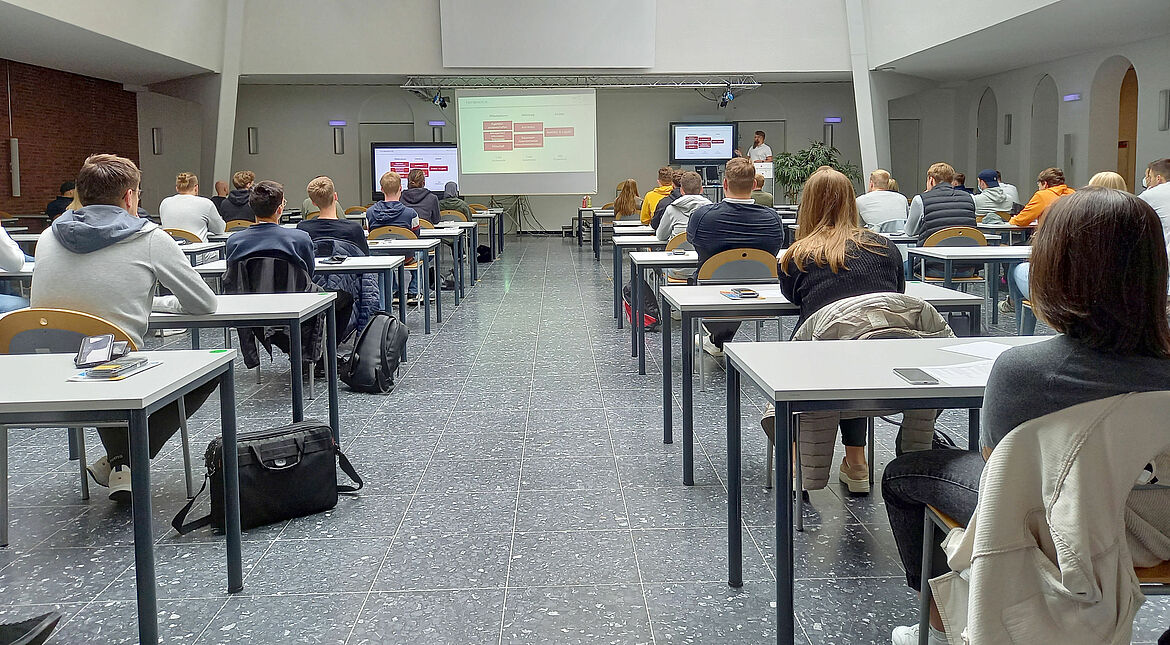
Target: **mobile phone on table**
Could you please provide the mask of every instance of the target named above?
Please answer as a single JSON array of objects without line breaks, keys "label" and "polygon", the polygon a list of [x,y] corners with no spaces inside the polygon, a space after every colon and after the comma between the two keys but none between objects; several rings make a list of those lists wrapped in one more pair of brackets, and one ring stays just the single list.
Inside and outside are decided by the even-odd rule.
[{"label": "mobile phone on table", "polygon": [[75,359],[75,366],[82,368],[92,367],[107,362],[113,358],[114,344],[114,334],[95,335],[84,338]]},{"label": "mobile phone on table", "polygon": [[759,293],[753,289],[745,288],[735,288],[731,290],[739,299],[752,299],[759,298]]},{"label": "mobile phone on table", "polygon": [[938,385],[939,381],[935,378],[923,370],[918,368],[893,368],[894,373],[912,385]]},{"label": "mobile phone on table", "polygon": [[687,251],[684,249],[674,249],[672,252],[673,255],[686,255]]},{"label": "mobile phone on table", "polygon": [[346,260],[348,256],[342,255],[334,255],[330,257],[319,260],[323,264],[341,264]]}]

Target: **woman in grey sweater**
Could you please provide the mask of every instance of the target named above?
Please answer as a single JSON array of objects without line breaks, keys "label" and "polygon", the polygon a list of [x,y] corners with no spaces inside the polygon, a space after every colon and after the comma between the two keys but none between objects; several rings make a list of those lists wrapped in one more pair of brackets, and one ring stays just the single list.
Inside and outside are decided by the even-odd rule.
[{"label": "woman in grey sweater", "polygon": [[[923,512],[927,504],[965,523],[977,506],[980,476],[986,459],[999,442],[1022,423],[1071,406],[1130,392],[1170,390],[1170,328],[1167,323],[1167,257],[1160,222],[1152,208],[1128,193],[1107,188],[1086,188],[1053,204],[1033,239],[1031,293],[1036,315],[1061,334],[1047,341],[1008,349],[996,360],[987,383],[982,411],[981,453],[953,450],[934,450],[904,454],[886,466],[881,489],[910,587],[920,589],[922,578],[945,574],[946,557],[936,554],[937,572],[921,572]],[[1131,515],[1126,522],[1135,558],[1170,559],[1170,488],[1130,502]],[[899,627],[893,633],[893,643],[917,643],[918,627]],[[932,605],[930,644],[945,643],[941,621]]]}]

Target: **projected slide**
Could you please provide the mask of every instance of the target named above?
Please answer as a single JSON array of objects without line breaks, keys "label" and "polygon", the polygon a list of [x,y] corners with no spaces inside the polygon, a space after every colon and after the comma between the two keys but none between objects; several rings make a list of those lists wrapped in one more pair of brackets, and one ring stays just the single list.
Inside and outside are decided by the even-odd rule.
[{"label": "projected slide", "polygon": [[393,171],[401,175],[404,189],[406,188],[407,174],[414,169],[421,169],[426,177],[426,188],[432,191],[441,192],[448,181],[459,181],[459,170],[457,150],[455,144],[429,143],[371,143],[372,187],[375,192],[380,191],[379,184],[380,177],[387,171]]},{"label": "projected slide", "polygon": [[459,97],[458,104],[459,143],[463,175],[514,173],[558,173],[595,172],[595,104],[593,94],[573,93],[514,96],[481,96]]},{"label": "projected slide", "polygon": [[734,156],[735,132],[735,125],[730,123],[712,124],[695,124],[671,123],[671,156],[674,163],[722,161],[730,159]]}]

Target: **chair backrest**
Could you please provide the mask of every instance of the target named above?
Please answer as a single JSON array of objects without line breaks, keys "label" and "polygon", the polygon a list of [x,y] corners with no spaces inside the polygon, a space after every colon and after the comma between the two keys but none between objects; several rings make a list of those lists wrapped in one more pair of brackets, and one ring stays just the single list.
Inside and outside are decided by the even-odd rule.
[{"label": "chair backrest", "polygon": [[955,226],[942,229],[930,235],[924,242],[922,246],[987,246],[987,241],[985,235],[975,227]]},{"label": "chair backrest", "polygon": [[303,216],[303,220],[307,221],[315,219],[320,216],[320,211],[315,211]]},{"label": "chair backrest", "polygon": [[419,224],[420,228],[431,229],[435,228],[433,223],[428,220],[424,218],[419,218]]},{"label": "chair backrest", "polygon": [[476,203],[469,203],[468,206],[472,212],[478,212],[487,210],[487,207],[484,205]]},{"label": "chair backrest", "polygon": [[163,230],[173,238],[177,240],[182,240],[191,243],[198,243],[202,242],[201,238],[194,233],[183,229],[175,228],[164,228]]},{"label": "chair backrest", "polygon": [[348,214],[363,213],[367,210],[365,207],[359,206],[355,206],[353,207],[349,207],[344,210],[344,214]]},{"label": "chair backrest", "polygon": [[615,202],[611,201],[606,203],[602,206],[602,210],[609,210],[614,208]]},{"label": "chair backrest", "polygon": [[448,209],[440,211],[440,221],[458,221],[467,222],[468,218],[461,211]]},{"label": "chair backrest", "polygon": [[693,245],[689,244],[686,232],[684,231],[672,237],[667,243],[665,249],[667,251],[671,251],[682,248],[688,250],[693,250]]},{"label": "chair backrest", "polygon": [[698,268],[697,278],[700,283],[716,284],[723,283],[773,283],[778,281],[778,262],[776,256],[764,250],[748,248],[739,248],[721,252],[711,257]]},{"label": "chair backrest", "polygon": [[254,222],[243,220],[232,220],[225,223],[225,231],[230,231],[241,230],[252,226]]},{"label": "chair backrest", "polygon": [[397,226],[381,226],[370,230],[367,236],[368,240],[387,239],[418,239],[418,236],[410,229]]},{"label": "chair backrest", "polygon": [[90,314],[70,310],[42,308],[25,308],[0,316],[0,354],[67,353],[76,353],[85,337],[112,333],[116,341],[127,341],[132,351],[138,349],[126,332],[111,322]]},{"label": "chair backrest", "polygon": [[230,264],[224,278],[224,293],[252,294],[269,293],[303,293],[310,290],[312,283],[308,272],[292,261],[284,257],[266,256],[251,256]]},{"label": "chair backrest", "polygon": [[906,218],[897,218],[879,222],[874,228],[875,231],[879,233],[897,233],[905,230]]}]

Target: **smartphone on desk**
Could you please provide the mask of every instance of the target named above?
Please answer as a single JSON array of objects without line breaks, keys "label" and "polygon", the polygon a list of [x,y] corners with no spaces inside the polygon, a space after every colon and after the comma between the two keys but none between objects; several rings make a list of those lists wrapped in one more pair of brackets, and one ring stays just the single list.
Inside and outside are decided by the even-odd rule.
[{"label": "smartphone on desk", "polygon": [[75,359],[75,365],[80,368],[89,368],[110,361],[114,356],[114,334],[104,334],[84,338]]},{"label": "smartphone on desk", "polygon": [[756,290],[748,288],[735,288],[730,291],[741,299],[756,299],[760,297],[759,293]]},{"label": "smartphone on desk", "polygon": [[334,255],[328,258],[324,258],[319,261],[323,264],[327,264],[334,265],[343,263],[347,258],[349,256],[341,255]]},{"label": "smartphone on desk", "polygon": [[671,252],[674,255],[685,255],[687,254],[687,250],[683,249],[676,249]]},{"label": "smartphone on desk", "polygon": [[935,378],[923,370],[918,368],[893,368],[894,373],[912,385],[938,385],[939,381]]}]

